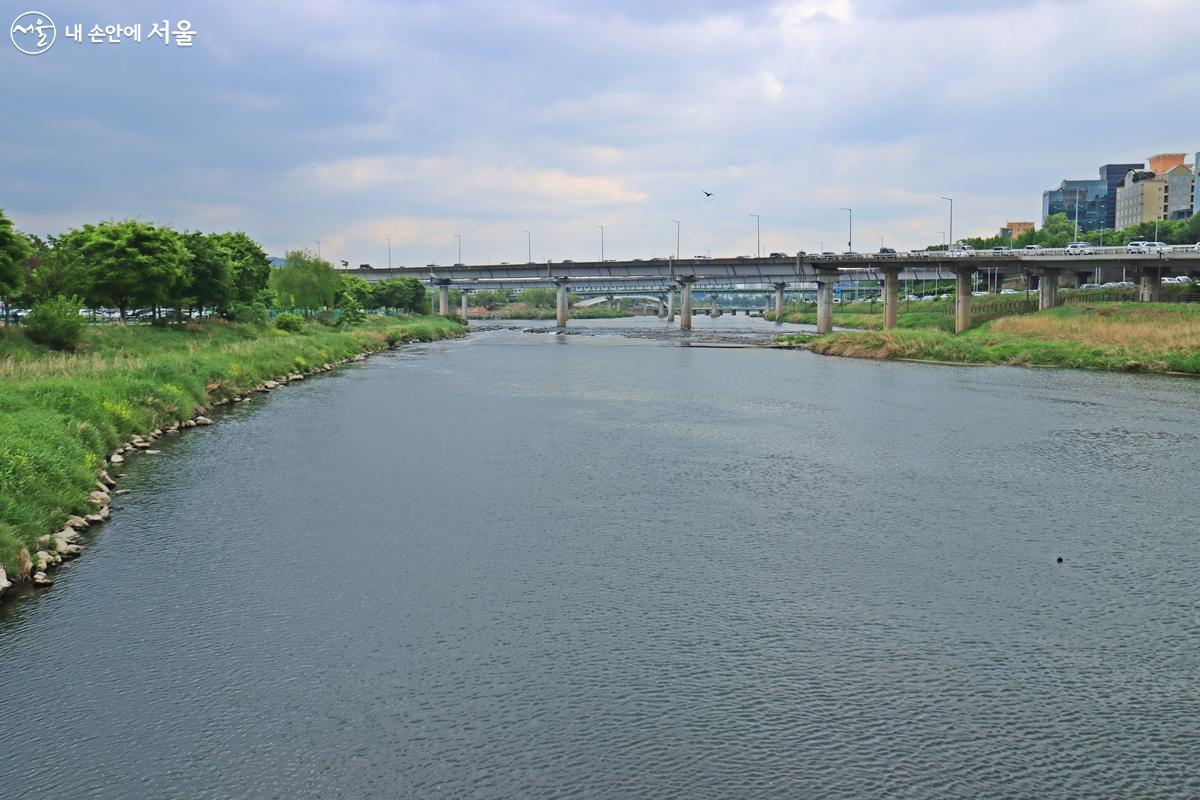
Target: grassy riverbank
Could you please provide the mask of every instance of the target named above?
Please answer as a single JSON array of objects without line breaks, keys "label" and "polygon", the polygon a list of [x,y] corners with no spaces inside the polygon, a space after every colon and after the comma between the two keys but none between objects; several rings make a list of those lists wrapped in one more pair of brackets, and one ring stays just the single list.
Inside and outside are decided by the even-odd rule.
[{"label": "grassy riverbank", "polygon": [[1115,371],[1174,372],[1200,375],[1200,306],[1192,304],[1103,303],[1091,304],[1080,303],[1036,313],[1004,317],[957,335],[936,329],[919,329],[836,333],[818,337],[796,336],[780,337],[780,343],[802,343],[818,353],[854,357],[888,359],[914,359],[963,363],[1069,367]]},{"label": "grassy riverbank", "polygon": [[0,564],[13,576],[23,547],[33,552],[36,538],[59,529],[69,514],[95,511],[86,501],[109,452],[132,437],[194,416],[197,407],[247,392],[266,381],[289,373],[308,372],[324,364],[407,341],[427,341],[461,335],[466,329],[454,320],[437,317],[373,318],[351,329],[339,330],[310,323],[301,334],[213,320],[172,329],[149,326],[93,326],[75,354],[57,353],[30,343],[18,329],[0,330]]},{"label": "grassy riverbank", "polygon": [[[954,299],[950,298],[925,301],[900,300],[897,317],[897,327],[901,329],[930,329],[954,332]],[[883,330],[883,307],[881,302],[864,303],[842,303],[834,306],[833,323],[834,327],[862,330]],[[990,295],[972,298],[973,317],[979,321],[1025,312],[1036,307],[1036,295]],[[782,321],[794,324],[817,325],[817,315],[815,305],[792,305],[785,306]],[[774,311],[763,313],[763,319],[775,320]]]}]

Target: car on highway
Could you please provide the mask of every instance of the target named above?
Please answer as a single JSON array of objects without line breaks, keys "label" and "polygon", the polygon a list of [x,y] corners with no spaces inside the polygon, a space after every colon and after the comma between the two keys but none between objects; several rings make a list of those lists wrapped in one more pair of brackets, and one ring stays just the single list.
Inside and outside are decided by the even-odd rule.
[{"label": "car on highway", "polygon": [[697,255],[693,257],[696,260],[711,260],[711,256],[709,255]]},{"label": "car on highway", "polygon": [[769,258],[776,259],[785,259],[789,257],[786,253],[780,252],[773,252],[769,254]]},{"label": "car on highway", "polygon": [[1005,246],[997,246],[992,248],[992,253],[999,255],[1011,254],[1013,251],[1011,247]]},{"label": "car on highway", "polygon": [[1164,254],[1171,253],[1173,249],[1172,246],[1164,243],[1155,241],[1153,242],[1148,241],[1143,243],[1141,253],[1158,254]]},{"label": "car on highway", "polygon": [[1126,246],[1126,253],[1133,254],[1144,252],[1143,247],[1148,243],[1143,240],[1132,240]]},{"label": "car on highway", "polygon": [[948,255],[950,257],[974,257],[977,253],[971,245],[962,243],[956,243],[949,248]]},{"label": "car on highway", "polygon": [[1072,242],[1065,245],[1066,255],[1094,255],[1096,251],[1093,245],[1088,242]]},{"label": "car on highway", "polygon": [[1082,290],[1091,289],[1096,289],[1103,288],[1102,284],[1094,283],[1086,283],[1078,287]]},{"label": "car on highway", "polygon": [[886,247],[881,247],[878,252],[878,257],[883,258],[888,258],[893,259],[897,257],[897,253],[894,248]]},{"label": "car on highway", "polygon": [[1023,251],[1029,253],[1039,253],[1044,251],[1045,249],[1042,245],[1038,244],[1029,244],[1024,246]]}]

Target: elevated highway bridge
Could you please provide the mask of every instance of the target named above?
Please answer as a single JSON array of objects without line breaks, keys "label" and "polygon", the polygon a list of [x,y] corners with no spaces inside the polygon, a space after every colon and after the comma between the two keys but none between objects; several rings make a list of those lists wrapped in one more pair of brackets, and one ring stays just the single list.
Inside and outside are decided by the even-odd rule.
[{"label": "elevated highway bridge", "polygon": [[899,300],[899,287],[902,280],[954,280],[956,284],[956,331],[970,328],[972,275],[985,271],[1001,278],[1013,275],[1037,275],[1041,309],[1056,306],[1061,274],[1092,275],[1097,269],[1119,269],[1140,279],[1143,300],[1158,300],[1164,275],[1200,275],[1200,253],[1193,248],[1178,248],[1168,253],[1129,253],[1123,248],[1096,248],[1094,253],[1073,256],[1064,250],[1018,251],[980,251],[968,256],[955,251],[923,251],[895,254],[846,254],[838,256],[799,255],[785,258],[718,258],[503,264],[410,267],[350,270],[369,281],[397,277],[416,277],[437,288],[440,313],[449,313],[448,290],[453,287],[463,290],[464,310],[469,290],[497,289],[556,288],[559,326],[565,326],[569,315],[567,290],[591,294],[633,290],[652,295],[667,294],[669,316],[673,318],[673,298],[679,291],[681,329],[691,329],[693,287],[711,291],[774,288],[776,309],[782,310],[785,290],[816,291],[817,298],[818,333],[832,331],[833,287],[839,281],[879,281],[883,284],[884,329],[895,327]]}]

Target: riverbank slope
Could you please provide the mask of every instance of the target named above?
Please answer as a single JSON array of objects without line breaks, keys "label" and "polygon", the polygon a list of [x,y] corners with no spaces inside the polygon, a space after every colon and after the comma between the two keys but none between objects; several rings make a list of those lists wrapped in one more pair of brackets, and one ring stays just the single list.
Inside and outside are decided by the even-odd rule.
[{"label": "riverbank slope", "polygon": [[935,329],[898,329],[891,331],[840,332],[818,337],[786,336],[776,340],[783,344],[802,344],[818,353],[864,358],[925,360],[971,364],[1004,364],[1200,375],[1200,307],[1193,304],[1137,303],[1079,303],[1035,313],[999,318],[958,335]]},{"label": "riverbank slope", "polygon": [[[0,594],[9,580],[29,578],[38,562],[39,551],[68,556],[79,554],[70,532],[106,518],[112,483],[105,471],[114,452],[135,443],[137,449],[148,449],[156,436],[193,426],[197,415],[247,393],[271,388],[294,377],[330,369],[334,364],[409,341],[427,341],[463,335],[465,327],[450,318],[410,316],[372,319],[349,329],[333,329],[314,323],[297,333],[213,320],[177,328],[150,326],[93,326],[75,354],[56,353],[32,344],[17,329],[0,332]],[[64,536],[46,538],[56,530]]]}]

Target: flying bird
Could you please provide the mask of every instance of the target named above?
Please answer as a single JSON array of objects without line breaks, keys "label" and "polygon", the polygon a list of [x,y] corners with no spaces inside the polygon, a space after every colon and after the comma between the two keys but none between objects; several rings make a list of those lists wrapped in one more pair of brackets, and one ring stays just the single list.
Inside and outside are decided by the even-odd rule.
[{"label": "flying bird", "polygon": [[710,198],[713,194],[713,193],[708,191],[702,190],[705,196]]}]

